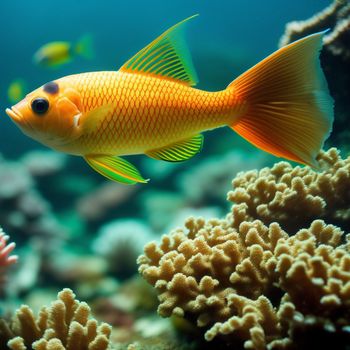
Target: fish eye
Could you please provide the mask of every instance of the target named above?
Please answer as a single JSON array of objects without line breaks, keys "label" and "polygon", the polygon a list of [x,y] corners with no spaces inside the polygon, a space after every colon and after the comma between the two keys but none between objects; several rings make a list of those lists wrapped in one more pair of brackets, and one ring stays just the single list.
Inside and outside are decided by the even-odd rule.
[{"label": "fish eye", "polygon": [[49,107],[49,103],[47,99],[40,97],[35,99],[34,99],[31,104],[31,109],[32,107],[33,112],[40,115],[46,113]]}]

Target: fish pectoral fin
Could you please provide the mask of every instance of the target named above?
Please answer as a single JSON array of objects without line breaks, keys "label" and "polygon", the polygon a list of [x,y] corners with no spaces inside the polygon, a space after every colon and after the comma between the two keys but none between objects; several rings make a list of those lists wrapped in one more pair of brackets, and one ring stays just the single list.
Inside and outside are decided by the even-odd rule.
[{"label": "fish pectoral fin", "polygon": [[86,113],[81,119],[80,124],[82,125],[85,132],[94,132],[103,120],[104,117],[106,116],[110,113],[112,113],[115,106],[111,104],[107,104],[96,108]]},{"label": "fish pectoral fin", "polygon": [[196,85],[198,80],[184,36],[184,30],[189,20],[197,16],[196,14],[184,20],[170,28],[126,62],[120,69],[120,71],[125,72],[151,75],[176,80],[190,86]]},{"label": "fish pectoral fin", "polygon": [[203,135],[199,134],[188,139],[176,142],[165,147],[148,151],[147,150],[146,155],[150,157],[158,160],[162,160],[170,162],[179,162],[187,160],[193,157],[201,151],[203,146],[203,139],[204,141]]},{"label": "fish pectoral fin", "polygon": [[84,157],[85,161],[96,171],[105,177],[113,181],[125,184],[147,183],[149,180],[144,179],[136,168],[136,167],[124,159],[120,157],[114,156],[89,155]]}]

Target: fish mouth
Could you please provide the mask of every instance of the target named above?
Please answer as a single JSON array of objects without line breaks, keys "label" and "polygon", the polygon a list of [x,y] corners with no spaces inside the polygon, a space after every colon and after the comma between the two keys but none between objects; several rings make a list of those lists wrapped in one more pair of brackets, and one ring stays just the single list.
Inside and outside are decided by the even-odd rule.
[{"label": "fish mouth", "polygon": [[5,111],[10,118],[14,121],[17,122],[19,122],[24,119],[23,118],[22,114],[14,107],[10,107],[12,108],[6,108],[6,111]]}]

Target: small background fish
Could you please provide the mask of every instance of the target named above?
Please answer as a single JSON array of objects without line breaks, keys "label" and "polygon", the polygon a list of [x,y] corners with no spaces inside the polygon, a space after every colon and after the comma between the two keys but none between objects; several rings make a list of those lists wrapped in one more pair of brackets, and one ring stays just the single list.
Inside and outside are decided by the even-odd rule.
[{"label": "small background fish", "polygon": [[28,85],[23,79],[14,79],[10,84],[8,88],[7,93],[8,101],[13,104],[18,102],[23,99],[28,92],[29,92]]},{"label": "small background fish", "polygon": [[90,60],[94,57],[93,48],[93,40],[91,35],[84,35],[78,42],[74,43],[66,41],[56,41],[50,42],[44,45],[38,49],[35,53],[33,57],[33,62],[38,65],[43,67],[50,68],[58,68],[62,65],[66,64],[70,62],[77,57],[80,56]]}]

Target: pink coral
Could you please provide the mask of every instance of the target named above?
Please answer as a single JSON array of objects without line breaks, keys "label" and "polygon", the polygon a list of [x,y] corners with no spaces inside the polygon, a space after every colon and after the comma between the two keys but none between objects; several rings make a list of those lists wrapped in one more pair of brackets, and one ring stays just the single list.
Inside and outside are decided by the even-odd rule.
[{"label": "pink coral", "polygon": [[3,280],[5,271],[8,266],[13,264],[18,261],[18,256],[16,255],[10,255],[13,250],[15,247],[15,243],[12,243],[14,242],[8,244],[9,236],[5,234],[1,228],[0,229],[0,282]]}]

